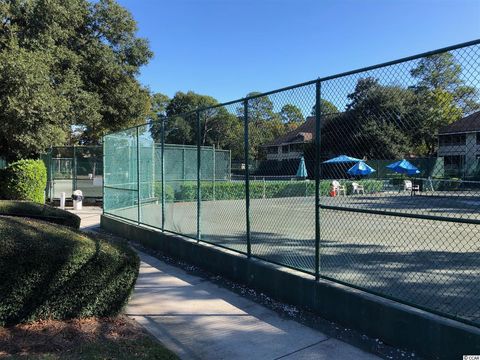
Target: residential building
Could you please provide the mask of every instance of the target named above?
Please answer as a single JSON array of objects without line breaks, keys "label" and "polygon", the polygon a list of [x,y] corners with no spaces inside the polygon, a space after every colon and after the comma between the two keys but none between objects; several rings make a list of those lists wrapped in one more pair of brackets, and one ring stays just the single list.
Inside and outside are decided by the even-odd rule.
[{"label": "residential building", "polygon": [[437,156],[444,158],[444,164],[445,176],[450,177],[470,178],[478,175],[478,164],[480,157],[480,110],[463,118],[451,124],[440,129],[438,133],[439,146]]},{"label": "residential building", "polygon": [[286,160],[299,159],[303,154],[305,144],[314,141],[315,135],[315,116],[306,117],[306,121],[296,129],[291,131],[284,135],[279,137],[269,144],[265,146],[267,155],[267,160],[274,160],[281,161]]}]

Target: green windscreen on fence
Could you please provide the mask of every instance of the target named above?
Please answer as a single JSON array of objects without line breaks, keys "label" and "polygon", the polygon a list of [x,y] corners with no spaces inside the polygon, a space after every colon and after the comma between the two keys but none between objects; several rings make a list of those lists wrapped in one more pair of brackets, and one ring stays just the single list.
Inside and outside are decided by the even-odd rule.
[{"label": "green windscreen on fence", "polygon": [[47,187],[46,192],[47,196],[50,200],[59,199],[62,192],[65,192],[67,199],[71,197],[74,190],[82,190],[84,197],[102,199],[103,171],[103,155],[102,146],[66,146],[64,147],[52,147],[41,157],[44,162],[47,169]]},{"label": "green windscreen on fence", "polygon": [[133,128],[120,132],[105,136],[103,148],[104,154],[104,191],[103,204],[105,212],[111,213],[129,220],[137,221],[139,212],[138,207],[139,192],[138,172],[137,154],[138,150],[137,143],[138,143],[137,128]]},{"label": "green windscreen on fence", "polygon": [[[106,214],[220,246],[240,253],[354,287],[476,326],[480,326],[480,252],[478,247],[480,213],[480,42],[476,41],[383,65],[324,78],[179,115],[165,117],[160,121],[104,136],[104,210]],[[57,161],[54,171],[69,175],[68,161]]]}]

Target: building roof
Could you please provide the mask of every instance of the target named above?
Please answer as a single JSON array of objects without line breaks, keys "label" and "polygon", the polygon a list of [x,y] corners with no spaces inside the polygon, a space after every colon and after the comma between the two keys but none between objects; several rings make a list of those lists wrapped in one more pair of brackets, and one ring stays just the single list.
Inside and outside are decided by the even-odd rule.
[{"label": "building roof", "polygon": [[441,134],[464,133],[480,131],[480,111],[476,111],[478,112],[473,113],[454,122],[440,129],[438,133]]},{"label": "building roof", "polygon": [[271,143],[270,143],[265,146],[276,146],[284,144],[296,143],[303,142],[310,142],[314,140],[315,136],[315,116],[309,116],[304,123],[294,130],[291,131],[286,134],[281,136],[277,138]]}]

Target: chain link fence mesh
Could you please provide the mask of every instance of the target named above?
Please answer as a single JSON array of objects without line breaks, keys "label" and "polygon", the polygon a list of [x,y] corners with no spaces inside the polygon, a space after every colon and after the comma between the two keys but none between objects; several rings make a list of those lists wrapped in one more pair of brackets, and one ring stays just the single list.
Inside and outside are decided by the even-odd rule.
[{"label": "chain link fence mesh", "polygon": [[66,192],[66,197],[69,198],[74,190],[82,190],[85,197],[101,199],[102,195],[103,171],[103,161],[102,146],[66,146],[64,147],[53,147],[48,150],[46,154],[41,157],[44,162],[47,169],[47,182],[46,197],[52,200],[60,198],[62,192]]},{"label": "chain link fence mesh", "polygon": [[159,121],[104,137],[105,179],[105,212],[140,223],[200,240],[348,285],[478,326],[480,322],[480,264],[478,236],[480,219],[480,46],[477,42],[348,73],[320,79],[264,94],[253,94],[244,99],[198,110],[187,114],[165,117]]}]

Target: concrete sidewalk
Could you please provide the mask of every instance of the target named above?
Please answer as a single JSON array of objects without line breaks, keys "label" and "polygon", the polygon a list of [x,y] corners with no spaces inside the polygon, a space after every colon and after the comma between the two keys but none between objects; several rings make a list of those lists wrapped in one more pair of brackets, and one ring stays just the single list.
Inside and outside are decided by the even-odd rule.
[{"label": "concrete sidewalk", "polygon": [[[204,279],[187,273],[181,269],[167,264],[139,251],[141,261],[140,272],[133,295],[125,312],[142,325],[166,346],[184,359],[377,359],[377,357],[290,319],[281,318],[276,312]],[[99,222],[100,211],[87,208],[76,213],[82,217],[82,228],[93,231]]]},{"label": "concrete sidewalk", "polygon": [[143,253],[139,253],[141,260],[140,274],[136,284],[134,294],[125,312],[145,327],[165,345],[184,359],[372,359],[377,358],[341,341],[330,338],[320,332],[288,319],[281,318],[277,313],[239,295],[199,277],[193,276],[178,268],[167,264]]},{"label": "concrete sidewalk", "polygon": [[80,210],[74,210],[71,208],[66,208],[68,211],[77,215],[81,218],[81,222],[80,229],[84,231],[88,231],[92,230],[94,231],[99,229],[100,225],[100,217],[102,213],[102,208],[98,207],[88,206]]}]

